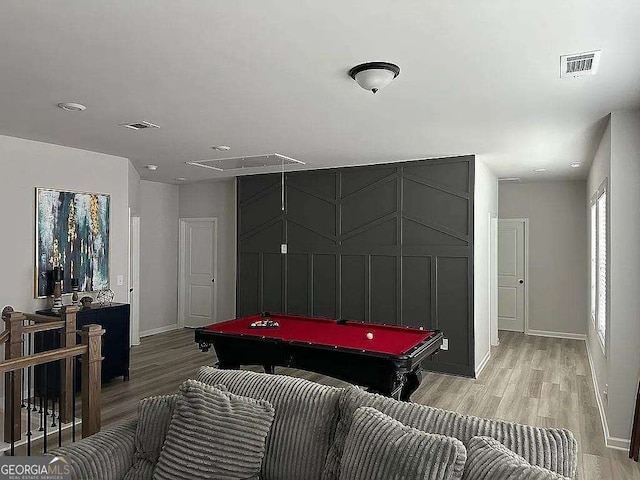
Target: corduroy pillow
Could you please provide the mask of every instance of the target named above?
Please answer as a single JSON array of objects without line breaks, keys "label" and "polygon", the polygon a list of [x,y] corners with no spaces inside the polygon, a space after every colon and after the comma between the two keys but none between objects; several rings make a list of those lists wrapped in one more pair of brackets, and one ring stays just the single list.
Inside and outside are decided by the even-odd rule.
[{"label": "corduroy pillow", "polygon": [[492,480],[496,479],[505,480],[569,480],[568,478],[546,469],[532,465],[523,458],[510,450],[495,439],[489,437],[475,436],[468,443],[468,458],[464,473],[463,480]]},{"label": "corduroy pillow", "polygon": [[274,409],[269,402],[236,395],[194,380],[187,380],[180,388],[181,395],[176,404],[165,441],[153,478],[155,480],[244,480],[255,477],[259,474],[265,450],[265,442],[274,418]]},{"label": "corduroy pillow", "polygon": [[461,475],[466,461],[466,449],[459,440],[441,435],[431,434],[409,427],[370,407],[363,407],[356,410],[345,444],[344,453],[341,460],[340,480],[388,480],[392,479],[413,480],[450,480]]}]

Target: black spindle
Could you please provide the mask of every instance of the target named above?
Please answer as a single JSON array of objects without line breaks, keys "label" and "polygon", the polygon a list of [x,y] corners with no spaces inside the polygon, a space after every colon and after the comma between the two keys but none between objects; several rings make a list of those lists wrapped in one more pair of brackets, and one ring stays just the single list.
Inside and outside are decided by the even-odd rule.
[{"label": "black spindle", "polygon": [[27,456],[31,456],[31,438],[32,434],[31,427],[31,417],[32,413],[31,408],[31,396],[32,392],[31,387],[31,375],[32,367],[27,367],[27,435]]},{"label": "black spindle", "polygon": [[44,364],[44,368],[45,366],[44,373],[44,419],[43,423],[44,427],[43,453],[47,453],[47,428],[48,422],[47,418],[48,412],[48,370],[49,364],[48,363]]},{"label": "black spindle", "polygon": [[11,444],[10,451],[10,455],[15,456],[15,399],[14,397],[15,393],[14,391],[15,387],[14,383],[15,373],[16,372],[12,371],[10,373],[10,400],[10,413],[11,417],[10,424],[10,438]]},{"label": "black spindle", "polygon": [[72,363],[72,422],[72,442],[75,442],[76,432],[76,425],[75,421],[76,413],[76,359],[74,356]]}]

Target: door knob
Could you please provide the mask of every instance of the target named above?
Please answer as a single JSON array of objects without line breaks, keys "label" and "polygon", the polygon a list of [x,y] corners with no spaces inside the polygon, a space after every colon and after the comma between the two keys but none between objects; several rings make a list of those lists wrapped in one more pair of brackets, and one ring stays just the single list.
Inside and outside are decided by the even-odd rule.
[{"label": "door knob", "polygon": [[519,279],[518,282],[520,284],[524,284],[524,279]]},{"label": "door knob", "polygon": [[213,284],[215,282],[215,278],[213,278],[212,281]]}]

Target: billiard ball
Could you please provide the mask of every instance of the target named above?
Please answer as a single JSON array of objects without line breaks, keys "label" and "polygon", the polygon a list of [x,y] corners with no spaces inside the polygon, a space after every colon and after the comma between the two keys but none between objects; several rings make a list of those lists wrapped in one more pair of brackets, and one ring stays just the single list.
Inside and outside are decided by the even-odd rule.
[{"label": "billiard ball", "polygon": [[367,339],[372,340],[374,337],[373,333],[369,332],[366,335],[366,337]]}]

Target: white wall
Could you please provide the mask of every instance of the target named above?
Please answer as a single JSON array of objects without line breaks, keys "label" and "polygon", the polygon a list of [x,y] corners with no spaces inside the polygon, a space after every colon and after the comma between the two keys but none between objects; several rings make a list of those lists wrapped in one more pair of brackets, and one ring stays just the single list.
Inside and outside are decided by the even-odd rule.
[{"label": "white wall", "polygon": [[129,161],[128,166],[128,191],[129,207],[131,208],[131,212],[132,216],[139,216],[140,210],[139,206],[140,202],[140,176],[133,165]]},{"label": "white wall", "polygon": [[[587,261],[589,266],[590,216],[590,204],[591,198],[596,192],[603,181],[610,178],[611,156],[611,122],[610,119],[597,149],[587,178],[586,205],[585,217],[587,218],[588,229],[586,238],[587,244]],[[608,382],[608,369],[607,360],[600,346],[591,318],[589,305],[590,299],[590,283],[589,281],[590,273],[588,269],[587,274],[587,283],[585,287],[585,291],[587,296],[587,310],[585,314],[585,319],[587,331],[587,344],[593,372],[592,372],[597,385],[596,392],[602,406],[602,390]],[[602,416],[606,419],[606,412],[601,412]]]},{"label": "white wall", "polygon": [[588,272],[587,255],[587,223],[584,211],[584,200],[586,193],[586,181],[558,181],[500,185],[500,219],[517,218],[529,218],[529,249],[528,302],[529,308],[528,327],[530,331],[554,332],[582,335],[586,334],[587,295],[584,287]]},{"label": "white wall", "polygon": [[235,318],[236,259],[236,200],[235,179],[228,179],[212,182],[198,183],[180,186],[179,193],[179,218],[207,218],[214,217],[218,219],[218,258],[217,289],[217,321]]},{"label": "white wall", "polygon": [[178,186],[146,181],[140,181],[140,333],[143,335],[168,329],[177,325],[178,230]]},{"label": "white wall", "polygon": [[496,175],[483,163],[476,159],[475,170],[474,223],[474,330],[475,352],[475,369],[477,374],[480,368],[484,366],[490,352],[491,344],[491,313],[496,309],[492,307],[490,271],[491,273],[490,236],[491,228],[489,215],[498,216],[498,183]]},{"label": "white wall", "polygon": [[122,275],[127,279],[128,263],[128,193],[127,182],[129,161],[124,158],[0,135],[0,177],[3,181],[0,190],[0,223],[2,230],[0,237],[0,248],[3,274],[0,278],[0,308],[8,303],[18,310],[31,312],[47,306],[47,300],[34,300],[35,214],[35,187],[49,187],[62,189],[106,193],[111,195],[110,254],[110,278],[111,288],[115,293],[115,301],[127,302],[128,285],[116,286],[116,275]]}]

